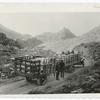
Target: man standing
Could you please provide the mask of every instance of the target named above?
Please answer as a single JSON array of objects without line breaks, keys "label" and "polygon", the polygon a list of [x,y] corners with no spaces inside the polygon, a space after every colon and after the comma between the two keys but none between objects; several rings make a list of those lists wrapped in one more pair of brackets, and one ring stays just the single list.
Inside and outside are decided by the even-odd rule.
[{"label": "man standing", "polygon": [[84,60],[86,59],[81,58],[81,63],[83,66],[84,69]]},{"label": "man standing", "polygon": [[53,74],[55,77],[56,73],[56,58],[53,58]]},{"label": "man standing", "polygon": [[60,67],[61,77],[64,78],[64,74],[65,64],[63,60],[61,60],[60,63]]},{"label": "man standing", "polygon": [[60,68],[59,61],[57,61],[56,66],[56,80],[59,80],[59,74]]}]

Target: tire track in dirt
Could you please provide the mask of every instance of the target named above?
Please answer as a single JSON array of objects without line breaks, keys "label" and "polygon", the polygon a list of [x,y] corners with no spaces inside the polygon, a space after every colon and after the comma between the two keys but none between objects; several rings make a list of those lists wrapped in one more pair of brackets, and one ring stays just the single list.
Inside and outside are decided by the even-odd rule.
[{"label": "tire track in dirt", "polygon": [[[68,76],[72,74],[65,73],[65,79],[64,79],[60,78],[60,80],[56,80],[56,79],[53,75],[49,77],[48,78],[47,83],[42,86],[38,86],[38,85],[27,82],[25,79],[14,82],[12,82],[8,84],[6,84],[0,87],[0,94],[27,94],[31,91],[33,90],[34,91],[46,91],[44,92],[48,91],[46,92],[52,91],[52,89],[53,89],[64,83],[65,80]],[[79,71],[81,69],[79,69],[74,72],[74,73]]]}]

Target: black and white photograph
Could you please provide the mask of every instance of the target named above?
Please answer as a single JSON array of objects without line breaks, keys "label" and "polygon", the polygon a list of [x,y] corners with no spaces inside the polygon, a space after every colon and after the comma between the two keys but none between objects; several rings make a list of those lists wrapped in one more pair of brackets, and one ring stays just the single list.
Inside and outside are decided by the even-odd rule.
[{"label": "black and white photograph", "polygon": [[[92,94],[100,93],[100,12],[82,11],[77,12],[71,11],[42,11],[24,12],[19,6],[19,11],[9,12],[6,11],[10,6],[4,10],[4,12],[0,10],[0,95],[11,95],[16,94],[14,95],[25,94],[29,95],[42,94],[82,94],[87,93],[89,94],[94,93]],[[14,5],[11,10],[16,9]],[[33,7],[30,5],[30,9]]]}]

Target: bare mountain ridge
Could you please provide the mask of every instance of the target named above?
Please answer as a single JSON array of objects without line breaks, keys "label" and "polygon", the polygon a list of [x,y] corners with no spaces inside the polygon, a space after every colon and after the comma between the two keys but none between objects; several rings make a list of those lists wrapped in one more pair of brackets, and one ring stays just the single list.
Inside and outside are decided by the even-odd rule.
[{"label": "bare mountain ridge", "polygon": [[[41,34],[41,35],[31,38],[26,41],[24,41],[26,45],[24,46],[28,46],[27,45],[33,48],[36,47],[44,47],[44,49],[50,49],[54,51],[61,51],[74,48],[76,46],[82,43],[87,43],[95,41],[93,42],[99,42],[100,40],[100,25],[99,25],[88,32],[84,34],[81,36],[77,37],[68,29],[64,28],[58,32],[54,33],[49,33],[51,32]],[[0,31],[1,33],[5,33],[7,36],[7,37],[15,39],[23,39],[23,38],[25,39],[23,35],[19,33],[13,31],[9,29],[8,29],[2,25],[0,25]],[[30,38],[27,36],[26,36],[26,37]]]},{"label": "bare mountain ridge", "polygon": [[19,33],[7,28],[1,24],[0,25],[0,33],[5,33],[7,37],[8,37],[15,40],[18,39],[24,40],[22,39],[26,40],[32,37],[32,36],[28,34],[24,35]]},{"label": "bare mountain ridge", "polygon": [[48,42],[62,40],[76,37],[70,30],[64,27],[63,29],[58,32],[54,33],[48,32],[46,32],[40,35],[36,36],[36,38],[44,42]]},{"label": "bare mountain ridge", "polygon": [[70,39],[61,40],[50,42],[45,43],[39,46],[40,47],[44,47],[44,49],[50,49],[54,51],[63,51],[67,50],[72,49],[76,46],[81,44],[82,43],[98,42],[100,42],[100,26],[96,26],[98,27],[94,27],[93,29],[86,33],[81,36],[72,38]]},{"label": "bare mountain ridge", "polygon": [[96,41],[96,42],[100,41],[100,25],[98,26],[97,26],[82,36],[80,39],[84,39],[84,41],[89,42]]},{"label": "bare mountain ridge", "polygon": [[55,33],[47,32],[42,33],[42,34],[35,37],[33,37],[24,42],[25,44],[24,43],[25,47],[28,47],[33,48],[46,43],[51,42],[49,43],[56,42],[56,41],[68,39],[76,37],[70,30],[64,27],[63,29],[58,32]]},{"label": "bare mountain ridge", "polygon": [[37,46],[46,42],[58,41],[59,40],[64,40],[68,38],[72,38],[76,36],[68,29],[64,28],[58,32],[54,33],[49,33],[51,32],[46,33],[46,32],[38,36],[32,38],[32,36],[28,35],[23,35],[19,33],[7,28],[1,24],[0,25],[0,32],[6,34],[7,37],[15,40],[19,40],[17,41],[22,45],[24,46],[22,47],[31,47],[32,48]]},{"label": "bare mountain ridge", "polygon": [[32,48],[33,48],[43,43],[42,41],[34,37],[35,38],[31,38],[25,41],[24,40],[23,46],[29,48],[27,49]]}]

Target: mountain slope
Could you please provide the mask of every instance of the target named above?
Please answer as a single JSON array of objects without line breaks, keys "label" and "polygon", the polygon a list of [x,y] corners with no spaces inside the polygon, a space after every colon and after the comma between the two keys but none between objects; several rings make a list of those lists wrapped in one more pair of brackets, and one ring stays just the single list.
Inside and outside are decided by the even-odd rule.
[{"label": "mountain slope", "polygon": [[76,46],[82,43],[97,42],[99,42],[100,40],[100,26],[98,26],[94,28],[85,34],[84,34],[81,36],[68,39],[60,40],[51,42],[47,42],[41,45],[40,46],[40,47],[44,47],[44,49],[50,49],[54,51],[62,51],[70,49],[72,49]]},{"label": "mountain slope", "polygon": [[38,39],[44,42],[49,42],[61,40],[72,38],[76,37],[75,36],[68,28],[67,30],[64,26],[64,28],[58,32],[54,33],[48,32],[46,32],[36,37]]},{"label": "mountain slope", "polygon": [[34,37],[34,38],[29,39],[23,42],[25,43],[24,44],[23,43],[24,47],[30,48],[33,48],[43,43],[42,42],[42,41]]},{"label": "mountain slope", "polygon": [[19,33],[9,29],[4,26],[0,24],[0,31],[1,33],[5,33],[7,36],[8,37],[12,39],[26,39],[24,40],[31,38],[33,36],[29,35],[23,35]]},{"label": "mountain slope", "polygon": [[2,33],[0,33],[0,65],[3,64],[10,63],[8,62],[12,60],[10,58],[18,54],[18,49],[19,51],[21,47],[19,43],[15,40],[11,39],[6,36],[6,34]]},{"label": "mountain slope", "polygon": [[91,30],[82,36],[80,39],[82,39],[82,41],[89,42],[96,41],[100,41],[100,25],[96,27]]},{"label": "mountain slope", "polygon": [[53,43],[59,41],[72,38],[76,37],[69,29],[63,28],[63,29],[56,33],[46,32],[42,34],[27,40],[27,41],[24,42],[24,45],[27,47],[34,48],[34,47],[50,42],[48,43]]}]

